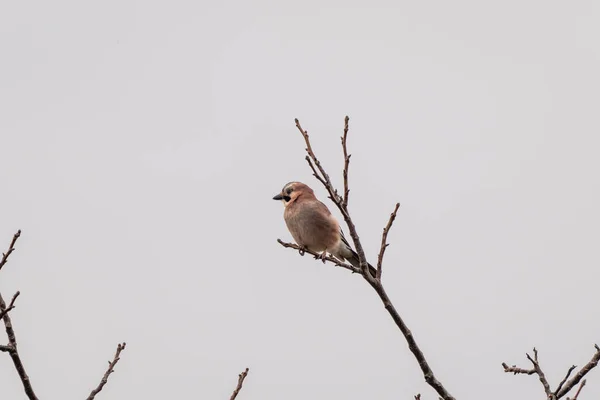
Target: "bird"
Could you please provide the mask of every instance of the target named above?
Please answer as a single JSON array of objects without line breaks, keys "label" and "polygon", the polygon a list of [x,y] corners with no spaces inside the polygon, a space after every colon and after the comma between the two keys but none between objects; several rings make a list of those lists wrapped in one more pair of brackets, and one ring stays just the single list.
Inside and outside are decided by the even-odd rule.
[{"label": "bird", "polygon": [[[316,253],[321,253],[320,257],[324,260],[327,251],[341,261],[347,261],[353,266],[360,269],[359,255],[354,251],[345,238],[337,220],[332,214],[326,205],[317,199],[312,189],[304,183],[294,181],[286,184],[278,195],[274,195],[273,199],[282,201],[284,208],[284,219],[288,229],[294,239],[299,246]],[[368,263],[369,272],[376,278],[376,270]]]}]

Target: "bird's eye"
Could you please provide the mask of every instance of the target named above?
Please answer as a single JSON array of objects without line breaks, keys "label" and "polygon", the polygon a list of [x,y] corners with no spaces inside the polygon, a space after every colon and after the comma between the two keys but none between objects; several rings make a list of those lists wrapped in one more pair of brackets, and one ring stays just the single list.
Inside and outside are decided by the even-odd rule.
[{"label": "bird's eye", "polygon": [[286,192],[288,195],[292,193],[293,189],[294,188],[290,187],[286,189]]}]

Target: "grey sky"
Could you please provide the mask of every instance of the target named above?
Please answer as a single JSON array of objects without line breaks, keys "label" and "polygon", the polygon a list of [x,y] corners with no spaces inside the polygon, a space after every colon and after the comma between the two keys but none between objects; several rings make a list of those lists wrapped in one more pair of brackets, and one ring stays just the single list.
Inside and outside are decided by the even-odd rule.
[{"label": "grey sky", "polygon": [[[283,209],[270,198],[289,180],[305,181],[325,200],[325,192],[310,175],[293,118],[298,117],[310,134],[318,156],[340,186],[342,160],[339,144],[345,114],[351,116],[351,210],[370,261],[376,257],[382,229],[396,200],[402,204],[386,258],[384,284],[439,377],[455,397],[463,399],[543,398],[536,378],[504,375],[500,362],[525,364],[525,352],[536,346],[551,382],[557,383],[571,364],[583,365],[592,355],[600,334],[598,315],[599,205],[600,5],[597,1],[455,1],[387,2],[319,1],[287,2],[121,1],[2,2],[0,18],[1,249],[6,247],[17,228],[24,230],[17,251],[1,273],[0,289],[5,297],[22,290],[13,317],[22,356],[39,397],[81,399],[97,384],[119,340],[129,344],[101,399],[228,398],[243,367],[252,368],[239,399],[409,399],[420,391],[424,400],[438,398],[426,385],[406,344],[374,293],[361,278],[278,246],[276,238],[291,240],[282,218]],[[9,357],[0,353],[0,398],[25,398]],[[600,397],[600,375],[593,371],[581,399]]]}]

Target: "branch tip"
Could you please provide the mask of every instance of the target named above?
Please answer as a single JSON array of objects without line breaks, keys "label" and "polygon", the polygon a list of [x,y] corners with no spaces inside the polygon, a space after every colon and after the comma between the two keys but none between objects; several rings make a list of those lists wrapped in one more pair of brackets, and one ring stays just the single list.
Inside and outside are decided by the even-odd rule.
[{"label": "branch tip", "polygon": [[94,389],[91,392],[87,399],[88,400],[93,400],[95,397],[104,387],[107,384],[109,376],[113,373],[116,365],[120,359],[120,355],[122,351],[126,348],[126,341],[118,344],[113,360],[108,362],[108,367],[101,380],[98,386]]},{"label": "branch tip", "polygon": [[230,398],[230,400],[235,400],[237,396],[242,388],[243,383],[249,371],[249,368],[246,368],[245,370],[238,375],[238,382],[236,387]]},{"label": "branch tip", "polygon": [[396,203],[395,207],[393,211],[390,215],[387,225],[383,229],[380,251],[379,252],[377,266],[376,279],[380,280],[382,273],[382,264],[385,251],[389,245],[387,242],[387,236],[392,226],[397,214],[398,208],[399,210],[400,203]]},{"label": "branch tip", "polygon": [[12,253],[15,249],[15,245],[17,240],[18,240],[21,235],[21,230],[19,229],[13,236],[8,249],[6,253],[2,253],[2,258],[0,261],[0,270],[5,265],[8,260],[8,258]]}]

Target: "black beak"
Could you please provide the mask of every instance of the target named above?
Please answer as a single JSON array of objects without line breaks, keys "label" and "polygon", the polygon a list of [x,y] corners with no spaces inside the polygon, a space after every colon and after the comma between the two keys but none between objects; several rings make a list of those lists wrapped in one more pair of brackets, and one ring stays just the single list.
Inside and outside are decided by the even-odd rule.
[{"label": "black beak", "polygon": [[272,198],[274,199],[272,200],[282,200],[283,198],[284,197],[280,194],[278,194]]}]

